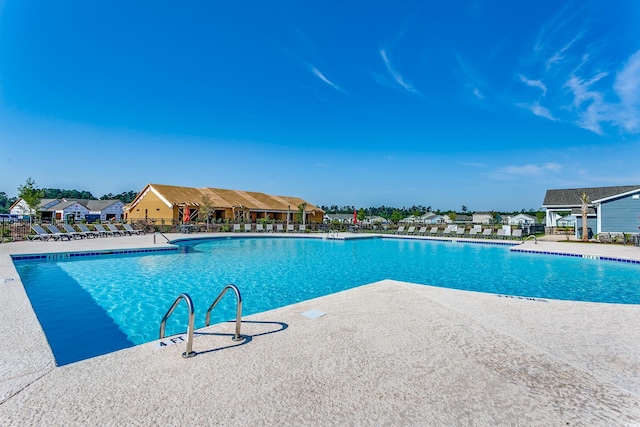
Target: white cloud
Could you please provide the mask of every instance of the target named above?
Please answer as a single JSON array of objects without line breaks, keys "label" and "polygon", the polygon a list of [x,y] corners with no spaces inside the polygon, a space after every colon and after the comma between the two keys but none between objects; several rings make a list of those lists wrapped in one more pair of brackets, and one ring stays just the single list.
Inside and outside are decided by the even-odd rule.
[{"label": "white cloud", "polygon": [[573,108],[578,114],[577,124],[581,127],[599,134],[603,134],[602,124],[607,123],[631,133],[640,133],[640,50],[631,55],[625,65],[616,75],[613,86],[613,91],[620,102],[610,102],[606,100],[605,93],[591,87],[609,74],[603,71],[589,80],[585,80],[573,75],[568,79],[564,86],[570,90],[573,96]]},{"label": "white cloud", "polygon": [[545,118],[552,121],[557,121],[558,119],[552,114],[548,108],[542,106],[537,102],[531,104],[517,104],[519,107],[527,109],[535,115],[539,117]]},{"label": "white cloud", "polygon": [[499,170],[500,173],[512,175],[524,175],[528,176],[535,175],[540,175],[549,172],[557,172],[561,170],[562,166],[557,163],[550,162],[540,165],[535,164],[519,165],[520,166],[513,165],[507,166]]},{"label": "white cloud", "polygon": [[544,83],[540,80],[536,80],[528,79],[528,78],[521,74],[520,75],[520,80],[528,86],[538,88],[543,92],[543,96],[546,96],[547,92],[547,88]]},{"label": "white cloud", "polygon": [[387,53],[385,49],[381,49],[380,54],[383,60],[388,71],[392,76],[396,82],[403,88],[411,93],[420,94],[418,90],[415,89],[412,85],[405,81],[403,77],[392,67],[389,59],[388,58]]},{"label": "white cloud", "polygon": [[580,39],[581,35],[582,34],[578,34],[578,35],[558,51],[553,54],[545,63],[545,66],[547,71],[554,65],[562,61],[565,57],[565,53],[576,41]]},{"label": "white cloud", "polygon": [[478,88],[474,88],[473,93],[479,100],[483,100],[484,99],[484,95],[482,94]]},{"label": "white cloud", "polygon": [[325,83],[337,90],[340,91],[340,88],[326,77],[325,77],[323,73],[315,67],[314,66],[310,66],[312,73],[322,80]]}]

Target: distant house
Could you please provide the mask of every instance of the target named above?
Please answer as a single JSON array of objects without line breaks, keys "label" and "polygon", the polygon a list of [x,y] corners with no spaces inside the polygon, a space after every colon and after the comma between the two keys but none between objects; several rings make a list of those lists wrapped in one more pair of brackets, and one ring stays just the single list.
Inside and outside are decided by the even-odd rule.
[{"label": "distant house", "polygon": [[508,221],[508,225],[520,225],[518,226],[535,224],[537,219],[529,215],[523,214],[519,214],[517,215],[509,218]]},{"label": "distant house", "polygon": [[576,216],[572,214],[559,218],[557,221],[557,226],[560,227],[575,227],[576,221]]},{"label": "distant house", "polygon": [[380,216],[367,216],[360,222],[363,224],[367,225],[384,224],[388,224],[389,222],[390,221],[385,218]]},{"label": "distant house", "polygon": [[488,224],[492,222],[493,218],[493,216],[491,212],[476,212],[474,213],[473,214],[473,223],[478,224]]},{"label": "distant house", "polygon": [[[123,216],[124,203],[119,200],[99,200],[67,199],[64,198],[60,199],[42,199],[38,208],[40,215],[43,220],[72,220],[76,221],[85,220],[92,222],[98,220],[120,220]],[[19,199],[10,208],[10,213],[22,216],[32,216],[34,213],[23,199]]]},{"label": "distant house", "polygon": [[419,222],[420,218],[413,215],[410,215],[407,217],[399,220],[398,223],[405,224],[411,224]]},{"label": "distant house", "polygon": [[473,219],[473,215],[458,214],[455,219],[455,223],[461,224],[465,224],[472,223]]},{"label": "distant house", "polygon": [[332,223],[335,222],[342,223],[346,223],[350,224],[353,223],[353,214],[326,214],[325,212],[324,217],[324,222]]},{"label": "distant house", "polygon": [[582,227],[582,207],[581,196],[584,192],[589,198],[589,210],[587,227],[595,234],[606,232],[638,233],[640,225],[640,185],[628,186],[562,189],[547,190],[543,204],[546,211],[546,226],[551,227],[557,227],[563,213],[569,212],[576,217],[576,235],[579,235]]},{"label": "distant house", "polygon": [[427,224],[436,223],[438,215],[432,212],[428,212],[419,217],[419,222],[422,223]]}]

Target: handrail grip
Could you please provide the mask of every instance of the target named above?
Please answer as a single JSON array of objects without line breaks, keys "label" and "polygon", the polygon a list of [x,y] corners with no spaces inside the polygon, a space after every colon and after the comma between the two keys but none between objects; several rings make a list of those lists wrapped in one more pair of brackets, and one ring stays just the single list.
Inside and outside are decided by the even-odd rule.
[{"label": "handrail grip", "polygon": [[235,341],[239,341],[243,339],[241,335],[241,328],[242,306],[242,300],[241,295],[237,287],[232,284],[228,284],[230,285],[225,286],[218,296],[208,309],[206,313],[205,325],[210,327],[210,321],[211,313],[214,308],[222,298],[229,289],[233,290],[236,296],[236,321],[235,334],[233,340]]},{"label": "handrail grip", "polygon": [[187,339],[186,350],[181,357],[188,358],[195,356],[197,354],[192,349],[193,344],[194,326],[194,306],[191,297],[186,293],[181,293],[176,299],[171,307],[164,316],[160,324],[160,330],[159,337],[160,339],[164,338],[166,322],[169,317],[173,312],[181,300],[185,300],[188,306],[189,314],[187,333]]},{"label": "handrail grip", "polygon": [[155,231],[153,237],[153,243],[156,244],[156,235],[160,235],[166,239],[168,243],[170,243],[170,239],[165,236],[162,232],[158,231]]}]

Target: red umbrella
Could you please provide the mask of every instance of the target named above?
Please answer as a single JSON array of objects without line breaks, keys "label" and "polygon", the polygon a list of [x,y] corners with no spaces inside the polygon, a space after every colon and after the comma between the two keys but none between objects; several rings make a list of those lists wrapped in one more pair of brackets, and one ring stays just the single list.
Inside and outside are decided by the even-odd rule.
[{"label": "red umbrella", "polygon": [[189,206],[185,206],[183,216],[183,221],[184,223],[188,223],[190,220],[190,211]]},{"label": "red umbrella", "polygon": [[353,223],[356,224],[357,222],[357,212],[358,211],[354,210],[353,217]]}]

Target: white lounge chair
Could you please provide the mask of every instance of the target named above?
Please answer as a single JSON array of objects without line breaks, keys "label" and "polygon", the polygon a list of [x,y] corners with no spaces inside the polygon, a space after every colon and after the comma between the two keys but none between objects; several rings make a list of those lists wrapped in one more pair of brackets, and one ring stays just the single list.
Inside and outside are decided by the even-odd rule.
[{"label": "white lounge chair", "polygon": [[405,226],[399,226],[396,232],[396,234],[404,234],[404,232]]},{"label": "white lounge chair", "polygon": [[413,235],[415,231],[415,226],[410,226],[408,229],[406,234],[411,235]]},{"label": "white lounge chair", "polygon": [[436,236],[438,233],[438,227],[436,226],[437,227],[432,227],[429,234],[432,236]]},{"label": "white lounge chair", "polygon": [[522,229],[514,229],[511,236],[512,239],[516,239],[521,240],[522,238]]},{"label": "white lounge chair", "polygon": [[423,226],[422,228],[421,226],[418,232],[418,234],[423,235],[427,234],[426,233],[427,227]]},{"label": "white lounge chair", "polygon": [[252,225],[249,223],[244,225],[244,231],[247,232],[251,232],[252,230]]},{"label": "white lounge chair", "polygon": [[493,234],[493,229],[491,228],[486,228],[483,230],[482,237],[485,238],[492,238]]},{"label": "white lounge chair", "polygon": [[505,229],[501,229],[503,228],[499,229],[498,229],[496,234],[496,238],[503,239],[506,237],[506,233]]},{"label": "white lounge chair", "polygon": [[302,233],[306,232],[306,225],[299,225],[299,227],[298,231]]},{"label": "white lounge chair", "polygon": [[259,232],[264,232],[264,225],[261,223],[257,223],[256,226],[256,230],[254,231]]},{"label": "white lounge chair", "polygon": [[283,225],[281,224],[276,224],[276,232],[281,232],[285,231],[283,229]]},{"label": "white lounge chair", "polygon": [[241,230],[240,224],[234,224],[233,227],[233,231],[236,232],[240,232]]},{"label": "white lounge chair", "polygon": [[287,227],[287,232],[293,232],[295,231],[294,224],[288,224]]},{"label": "white lounge chair", "polygon": [[266,231],[268,232],[272,232],[274,231],[273,226],[273,224],[269,223],[270,224],[266,224]]},{"label": "white lounge chair", "polygon": [[463,237],[465,235],[466,229],[463,227],[458,227],[456,231],[456,232],[457,237]]}]

